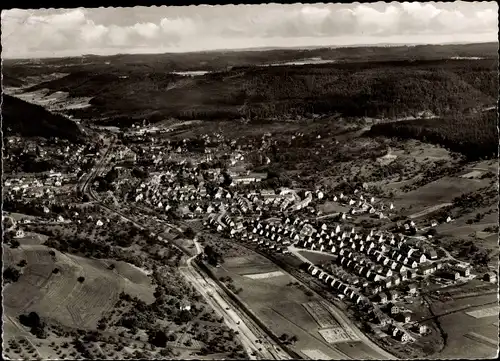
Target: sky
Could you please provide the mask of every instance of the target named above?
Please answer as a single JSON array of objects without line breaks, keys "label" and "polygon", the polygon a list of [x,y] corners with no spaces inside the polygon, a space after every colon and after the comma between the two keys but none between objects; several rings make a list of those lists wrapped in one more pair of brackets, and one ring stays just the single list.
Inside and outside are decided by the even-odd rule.
[{"label": "sky", "polygon": [[160,7],[48,9],[25,10],[15,9],[3,11],[1,17],[3,58],[31,58],[77,56],[85,54],[107,55],[121,53],[155,53],[205,51],[210,50],[286,47],[341,46],[379,44],[419,44],[466,43],[498,41],[498,4],[494,2],[414,3],[381,2],[368,4],[280,4]]}]

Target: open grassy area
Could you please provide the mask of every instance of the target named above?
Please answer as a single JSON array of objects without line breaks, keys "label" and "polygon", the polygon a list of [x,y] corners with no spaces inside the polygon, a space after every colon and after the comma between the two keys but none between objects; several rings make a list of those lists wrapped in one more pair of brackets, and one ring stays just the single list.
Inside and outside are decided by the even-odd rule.
[{"label": "open grassy area", "polygon": [[394,201],[394,206],[399,209],[405,208],[408,215],[422,211],[429,207],[435,206],[442,203],[448,203],[452,202],[454,198],[461,196],[463,194],[477,190],[487,185],[488,183],[482,180],[468,179],[457,177],[446,176],[427,184],[417,189],[398,196]]},{"label": "open grassy area", "polygon": [[[320,305],[322,300],[313,294],[287,274],[268,278],[252,279],[244,275],[248,272],[270,272],[272,264],[266,259],[256,254],[244,257],[228,258],[222,267],[213,269],[218,277],[230,277],[236,289],[241,287],[242,291],[238,293],[238,297],[270,327],[273,332],[279,336],[284,333],[297,336],[299,340],[292,346],[296,351],[307,357],[308,350],[315,350],[327,355],[331,359],[345,359],[347,354],[351,357],[359,357],[369,360],[372,356],[369,349],[357,348],[357,343],[349,340],[344,340],[339,343],[328,343],[318,330],[322,327],[318,323],[331,322],[327,325],[339,325],[334,317]],[[309,311],[315,313],[313,317]],[[274,270],[279,269],[274,265]],[[316,322],[315,317],[320,319]]]},{"label": "open grassy area", "polygon": [[[141,271],[130,268],[125,268],[125,272],[120,273],[121,265],[113,271],[109,270],[103,262],[65,254],[43,246],[23,245],[16,249],[4,249],[10,256],[6,257],[6,267],[16,265],[23,259],[27,262],[18,281],[6,286],[4,292],[4,303],[6,314],[12,317],[17,317],[22,313],[35,311],[42,317],[54,320],[68,326],[80,328],[94,328],[102,315],[112,309],[120,293],[124,291],[140,298],[149,303],[154,300],[153,296],[154,288],[149,280],[145,279]],[[85,277],[81,283],[78,277]]]},{"label": "open grassy area", "polygon": [[[433,305],[433,309],[443,312],[457,308],[478,305],[459,312],[449,314],[438,318],[438,321],[444,331],[447,335],[445,346],[441,353],[432,356],[431,358],[443,358],[447,359],[460,358],[493,358],[497,353],[497,346],[493,343],[498,342],[498,313],[492,316],[481,318],[476,318],[471,316],[466,313],[477,309],[483,309],[492,307],[496,304],[498,308],[497,295],[491,295],[457,300],[444,305],[437,303]],[[494,302],[494,304],[479,306],[481,304]],[[485,341],[480,339],[483,337],[488,339]]]},{"label": "open grassy area", "polygon": [[315,264],[319,264],[325,262],[331,261],[336,259],[336,257],[332,255],[326,253],[322,253],[303,251],[298,252],[312,263]]}]

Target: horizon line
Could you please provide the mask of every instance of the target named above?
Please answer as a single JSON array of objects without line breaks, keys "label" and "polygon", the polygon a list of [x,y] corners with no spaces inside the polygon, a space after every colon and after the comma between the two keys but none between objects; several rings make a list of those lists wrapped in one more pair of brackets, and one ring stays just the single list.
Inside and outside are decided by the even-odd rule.
[{"label": "horizon line", "polygon": [[86,56],[103,57],[107,57],[129,55],[143,55],[192,54],[216,52],[229,52],[262,51],[285,50],[303,50],[326,49],[366,48],[373,47],[404,47],[427,46],[465,45],[482,44],[499,44],[499,40],[495,41],[477,41],[471,42],[465,41],[459,42],[427,43],[384,43],[362,44],[340,45],[324,45],[296,46],[268,47],[264,46],[260,47],[240,48],[224,48],[205,50],[187,51],[171,52],[173,51],[161,52],[119,52],[111,54],[102,55],[89,53],[87,54],[60,56],[47,56],[25,57],[10,57],[2,56],[2,60],[24,60],[47,59],[81,58]]}]

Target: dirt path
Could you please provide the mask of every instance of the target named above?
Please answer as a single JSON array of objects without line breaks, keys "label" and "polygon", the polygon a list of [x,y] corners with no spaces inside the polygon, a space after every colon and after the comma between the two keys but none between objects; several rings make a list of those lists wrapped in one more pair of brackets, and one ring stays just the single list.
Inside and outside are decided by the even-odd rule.
[{"label": "dirt path", "polygon": [[408,217],[411,219],[413,219],[422,217],[428,214],[436,211],[442,208],[453,205],[451,204],[453,203],[441,203],[443,204],[439,204],[426,208],[426,209],[419,212],[413,214]]}]

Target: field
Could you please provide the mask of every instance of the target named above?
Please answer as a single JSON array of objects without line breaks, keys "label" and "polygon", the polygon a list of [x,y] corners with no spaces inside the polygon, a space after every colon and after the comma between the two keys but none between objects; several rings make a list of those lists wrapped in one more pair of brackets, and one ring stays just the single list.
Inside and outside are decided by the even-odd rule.
[{"label": "field", "polygon": [[264,279],[281,276],[284,275],[283,272],[279,271],[275,271],[273,272],[262,273],[254,274],[249,274],[243,276],[256,280],[257,279]]},{"label": "field", "polygon": [[352,341],[350,337],[346,331],[343,328],[339,327],[334,327],[336,328],[331,328],[319,330],[320,334],[322,335],[326,342],[332,344],[340,342],[343,342]]},{"label": "field", "polygon": [[499,310],[498,306],[494,306],[496,307],[485,308],[476,310],[470,312],[466,312],[466,314],[475,318],[479,318],[495,316],[499,314]]},{"label": "field", "polygon": [[340,340],[334,345],[328,343],[320,333],[319,328],[327,327],[329,328],[338,327],[338,323],[324,307],[321,303],[323,301],[313,294],[306,294],[305,289],[298,285],[292,277],[286,274],[269,278],[250,278],[245,275],[263,273],[262,268],[269,272],[275,272],[279,270],[275,265],[272,270],[270,262],[257,254],[244,257],[227,258],[223,266],[213,269],[217,277],[231,277],[236,288],[243,288],[238,296],[244,303],[264,321],[277,336],[287,333],[289,335],[295,335],[299,338],[292,348],[306,356],[303,350],[313,350],[328,356],[328,359],[345,359],[355,354],[354,358],[371,359],[370,350],[358,348],[346,332],[345,340]]},{"label": "field", "polygon": [[32,232],[25,232],[25,236],[17,239],[22,245],[40,245],[44,243],[48,238],[48,236]]},{"label": "field", "polygon": [[300,251],[299,253],[311,262],[316,265],[326,261],[332,261],[336,259],[336,256],[325,253],[314,252],[304,251]]},{"label": "field", "polygon": [[474,179],[475,179],[481,176],[483,173],[482,171],[474,170],[460,176],[463,178]]},{"label": "field", "polygon": [[336,213],[341,212],[345,212],[349,211],[349,208],[340,204],[336,202],[330,201],[328,201],[319,207],[319,210],[325,214]]},{"label": "field", "polygon": [[261,274],[265,273],[274,272],[278,270],[276,266],[271,262],[258,256],[254,255],[248,255],[250,256],[231,257],[226,259],[222,267],[222,268],[230,270],[233,273],[246,276],[256,274]]},{"label": "field", "polygon": [[441,209],[442,208],[447,207],[452,205],[452,203],[442,203],[427,208],[423,210],[413,214],[409,216],[410,219],[414,219],[422,217],[426,215],[437,211]]},{"label": "field", "polygon": [[338,325],[338,324],[332,315],[325,309],[321,303],[317,302],[310,302],[308,303],[304,303],[303,305],[310,314],[318,324],[321,329],[330,328]]},{"label": "field", "polygon": [[[487,295],[460,299],[444,304],[438,302],[434,303],[432,307],[435,313],[446,314],[437,319],[447,336],[447,339],[443,350],[431,358],[491,358],[497,353],[498,327],[498,306],[488,305],[489,302],[497,302],[497,295]],[[453,312],[454,309],[460,309],[467,308],[463,311]],[[492,308],[497,309],[496,313],[491,312]],[[485,317],[473,317],[479,315]]]},{"label": "field", "polygon": [[425,185],[416,190],[411,191],[396,198],[393,203],[397,210],[403,207],[407,208],[411,207],[411,209],[406,212],[412,214],[422,211],[428,207],[434,206],[438,203],[447,203],[452,202],[454,198],[466,193],[477,190],[487,185],[485,181],[482,180],[468,179],[457,177],[443,177],[438,180]]},{"label": "field", "polygon": [[[20,259],[25,259],[27,262],[18,281],[6,286],[4,292],[4,304],[7,315],[15,318],[24,313],[35,311],[42,317],[70,327],[85,328],[93,328],[104,313],[112,309],[120,293],[124,291],[140,298],[149,303],[154,300],[153,294],[154,288],[141,271],[121,265],[113,271],[108,270],[104,262],[75,256],[71,256],[55,251],[55,257],[49,254],[50,248],[43,246],[23,245],[16,249],[9,249],[4,247],[6,265],[18,263]],[[78,277],[85,277],[83,282],[77,281]],[[52,272],[55,268],[59,269],[57,273]],[[121,275],[120,269],[125,270]]]},{"label": "field", "polygon": [[328,360],[332,359],[330,357],[319,350],[315,349],[304,349],[300,351],[307,356],[309,358],[315,360],[313,359],[320,360]]}]

